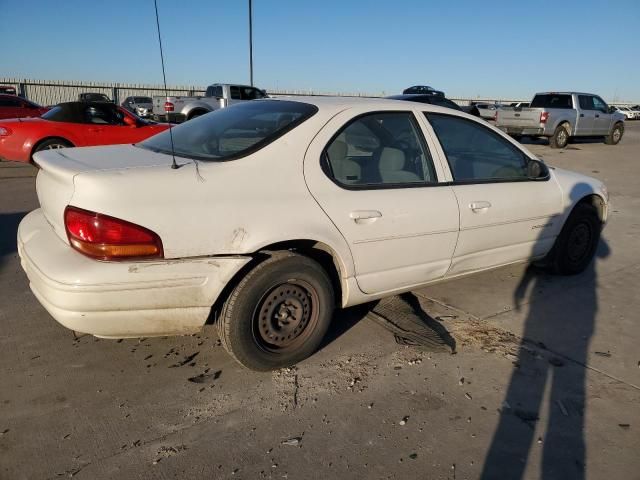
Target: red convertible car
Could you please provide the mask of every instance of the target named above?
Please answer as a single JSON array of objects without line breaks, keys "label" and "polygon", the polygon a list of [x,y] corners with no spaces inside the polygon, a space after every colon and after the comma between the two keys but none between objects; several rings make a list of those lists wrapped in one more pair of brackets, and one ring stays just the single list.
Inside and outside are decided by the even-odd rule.
[{"label": "red convertible car", "polygon": [[35,117],[39,117],[50,109],[47,107],[43,107],[34,103],[14,95],[6,94],[0,94],[0,119]]},{"label": "red convertible car", "polygon": [[157,123],[141,119],[113,104],[97,102],[70,102],[59,104],[38,118],[0,120],[0,159],[14,161],[29,162],[35,152],[42,150],[72,147],[136,143],[167,129],[171,125]]}]

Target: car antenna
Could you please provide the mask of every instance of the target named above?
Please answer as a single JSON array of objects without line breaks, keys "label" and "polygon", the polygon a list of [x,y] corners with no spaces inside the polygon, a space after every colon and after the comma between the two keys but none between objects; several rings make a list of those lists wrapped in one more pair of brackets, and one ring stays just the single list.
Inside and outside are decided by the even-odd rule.
[{"label": "car antenna", "polygon": [[[154,0],[155,12],[157,29],[159,45],[161,60],[163,79],[165,95],[165,98],[168,98],[168,94],[164,61],[160,27],[159,20],[158,10],[157,5],[157,0]],[[173,137],[172,132],[173,127],[169,121],[169,113],[167,110],[166,115],[167,119],[167,123],[169,123],[169,131],[171,147],[172,158],[172,162],[171,169],[177,169],[182,165],[178,165],[175,158],[175,153]]]}]

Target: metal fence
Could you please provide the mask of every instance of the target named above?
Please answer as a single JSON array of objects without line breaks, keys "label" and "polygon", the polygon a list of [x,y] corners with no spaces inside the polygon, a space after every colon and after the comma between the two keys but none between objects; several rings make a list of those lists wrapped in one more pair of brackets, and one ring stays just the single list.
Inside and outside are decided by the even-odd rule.
[{"label": "metal fence", "polygon": [[[72,81],[38,80],[18,78],[0,77],[0,85],[14,86],[20,95],[41,105],[52,105],[62,102],[77,100],[79,93],[90,92],[102,93],[115,100],[119,105],[127,96],[161,96],[165,94],[165,88],[161,85],[103,82]],[[299,90],[286,90],[274,89],[267,92],[272,96],[334,96],[357,97],[380,97],[386,94],[377,94],[338,92],[323,92]],[[191,85],[169,85],[168,90],[168,95],[177,96],[191,96],[204,95],[206,87]],[[471,102],[504,103],[527,102],[531,99],[448,97],[463,107]],[[629,102],[614,102],[612,104],[621,105],[635,105]]]},{"label": "metal fence", "polygon": [[[107,82],[40,80],[4,77],[0,77],[0,85],[14,86],[21,96],[42,105],[52,105],[62,102],[77,100],[80,93],[89,92],[103,93],[120,104],[127,96],[161,96],[165,94],[165,88],[161,85],[138,84]],[[309,90],[294,90],[272,89],[267,92],[272,96],[333,96],[356,97],[381,97],[385,94],[377,94],[342,92],[321,92]],[[191,96],[204,95],[206,87],[193,85],[168,85],[168,95],[182,96]],[[507,103],[514,102],[527,101],[520,99],[484,98],[451,98],[461,105],[468,105],[471,101]]]}]

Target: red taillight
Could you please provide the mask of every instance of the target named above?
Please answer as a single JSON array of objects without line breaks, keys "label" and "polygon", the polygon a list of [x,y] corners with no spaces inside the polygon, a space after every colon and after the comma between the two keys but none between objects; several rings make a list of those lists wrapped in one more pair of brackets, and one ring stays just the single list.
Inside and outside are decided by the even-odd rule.
[{"label": "red taillight", "polygon": [[106,260],[129,258],[163,258],[162,243],[157,234],[145,228],[126,221],[67,205],[64,214],[65,227],[70,244],[78,251],[90,257]]},{"label": "red taillight", "polygon": [[167,101],[164,105],[164,110],[167,112],[173,112],[175,107],[174,108],[174,104],[171,102]]},{"label": "red taillight", "polygon": [[541,112],[540,115],[540,123],[546,123],[548,119],[549,115],[549,112]]}]

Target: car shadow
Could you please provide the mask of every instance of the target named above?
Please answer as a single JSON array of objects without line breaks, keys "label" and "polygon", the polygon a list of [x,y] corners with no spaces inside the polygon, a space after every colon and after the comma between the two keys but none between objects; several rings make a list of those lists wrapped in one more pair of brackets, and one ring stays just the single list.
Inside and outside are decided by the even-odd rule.
[{"label": "car shadow", "polygon": [[21,220],[28,212],[19,212],[15,213],[0,213],[0,272],[4,264],[6,257],[17,252],[17,232],[18,226]]},{"label": "car shadow", "polygon": [[[596,317],[599,308],[597,293],[597,260],[611,255],[607,242],[601,239],[596,251],[596,257],[585,271],[569,279],[552,275],[540,268],[530,266],[520,280],[513,294],[516,311],[522,311],[524,302],[528,304],[521,341],[502,405],[498,424],[486,456],[481,476],[482,480],[503,479],[523,479],[537,430],[541,435],[536,442],[542,445],[542,460],[540,477],[544,479],[584,479],[586,475],[586,457],[584,424],[586,405],[586,376],[590,342],[595,329]],[[545,287],[551,282],[568,287],[553,297],[545,294]],[[543,412],[548,412],[545,428],[536,427]]]}]

